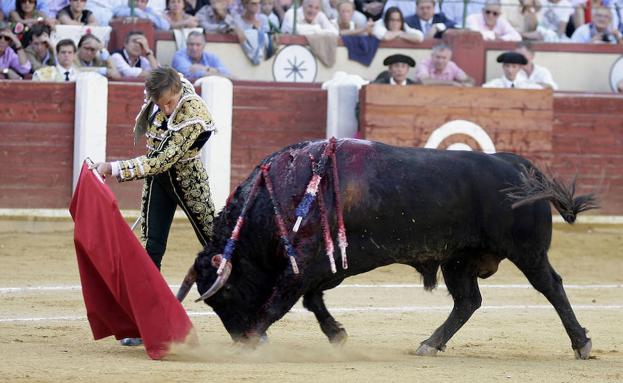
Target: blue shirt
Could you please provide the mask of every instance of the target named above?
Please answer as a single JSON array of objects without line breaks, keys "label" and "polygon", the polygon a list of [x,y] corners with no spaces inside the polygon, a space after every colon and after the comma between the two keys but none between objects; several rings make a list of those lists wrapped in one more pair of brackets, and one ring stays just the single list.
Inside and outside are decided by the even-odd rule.
[{"label": "blue shirt", "polygon": [[[196,72],[190,72],[190,67],[194,64],[185,50],[178,50],[174,56],[172,63],[172,67],[182,74],[188,79],[192,81],[205,76],[209,74],[206,71]],[[200,62],[196,63],[207,67],[211,67],[217,69],[219,73],[227,76],[230,75],[229,70],[225,67],[217,56],[207,52],[203,52]]]}]

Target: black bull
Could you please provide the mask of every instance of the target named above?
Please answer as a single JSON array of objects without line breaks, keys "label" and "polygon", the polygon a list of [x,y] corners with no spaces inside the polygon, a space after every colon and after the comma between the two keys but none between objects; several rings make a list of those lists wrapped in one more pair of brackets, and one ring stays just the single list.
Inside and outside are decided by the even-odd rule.
[{"label": "black bull", "polygon": [[[433,355],[440,350],[482,304],[477,278],[485,278],[495,273],[501,260],[508,259],[520,269],[534,287],[546,297],[556,310],[570,339],[577,358],[589,358],[591,343],[584,328],[578,323],[563,288],[562,280],[549,263],[547,254],[553,233],[550,201],[568,222],[573,222],[577,213],[595,206],[591,196],[573,197],[573,189],[548,179],[528,161],[517,155],[502,153],[490,155],[476,152],[402,148],[360,140],[342,140],[337,143],[336,154],[341,197],[348,240],[348,269],[338,268],[337,273],[332,274],[324,248],[319,209],[314,206],[296,236],[290,238],[296,249],[300,274],[294,274],[279,238],[271,201],[265,186],[260,188],[248,213],[231,262],[219,278],[216,273],[226,241],[230,236],[259,166],[237,189],[216,219],[213,239],[197,257],[178,295],[182,300],[195,279],[203,299],[218,315],[233,339],[254,342],[276,321],[285,315],[302,295],[305,307],[314,313],[322,330],[331,342],[344,342],[347,332],[330,314],[323,301],[323,291],[337,286],[347,277],[395,263],[410,265],[422,275],[426,290],[436,287],[439,267],[455,304],[448,318],[417,350],[419,355]],[[271,164],[270,174],[279,206],[289,229],[294,220],[293,214],[312,175],[310,154],[318,161],[326,141],[301,143],[278,151],[261,162]],[[323,194],[333,234],[335,229],[333,188],[335,184],[329,168],[318,191]]]}]

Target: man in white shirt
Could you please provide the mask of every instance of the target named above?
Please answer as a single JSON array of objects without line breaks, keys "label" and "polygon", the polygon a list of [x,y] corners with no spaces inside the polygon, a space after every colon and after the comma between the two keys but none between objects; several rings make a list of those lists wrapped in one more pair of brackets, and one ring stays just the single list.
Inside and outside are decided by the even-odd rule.
[{"label": "man in white shirt", "polygon": [[[297,9],[296,26],[296,34],[301,35],[306,35],[320,33],[328,33],[337,35],[339,30],[332,24],[324,13],[320,9],[321,5],[320,0],[304,0],[302,5],[303,6]],[[294,14],[294,7],[292,7],[285,13],[282,27],[281,29],[282,33],[293,34]]]},{"label": "man in white shirt", "polygon": [[518,44],[518,46],[514,51],[521,54],[526,58],[528,63],[519,71],[518,77],[539,85],[544,88],[548,88],[556,91],[558,87],[551,73],[547,68],[534,64],[534,59],[535,53],[530,42],[525,41]]},{"label": "man in white shirt", "polygon": [[77,49],[75,43],[70,39],[65,39],[58,42],[56,46],[57,58],[57,66],[49,66],[41,68],[34,72],[33,77],[33,81],[73,82],[76,80],[76,76],[78,72],[74,65],[74,61]]},{"label": "man in white shirt", "polygon": [[122,77],[135,78],[146,78],[151,69],[160,67],[153,53],[143,32],[137,31],[132,31],[127,34],[125,39],[124,48],[113,52],[111,58],[114,66]]},{"label": "man in white shirt", "polygon": [[533,89],[542,89],[541,85],[534,84],[526,80],[519,77],[518,74],[524,65],[528,64],[527,59],[522,55],[516,52],[505,52],[498,56],[497,62],[504,64],[502,66],[504,74],[501,78],[494,79],[482,85],[485,88],[510,88]]}]

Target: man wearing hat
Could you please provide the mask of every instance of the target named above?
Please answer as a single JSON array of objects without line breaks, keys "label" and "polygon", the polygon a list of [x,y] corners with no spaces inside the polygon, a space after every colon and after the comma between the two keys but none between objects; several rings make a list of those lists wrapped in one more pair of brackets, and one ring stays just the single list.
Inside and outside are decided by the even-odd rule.
[{"label": "man wearing hat", "polygon": [[374,83],[397,85],[410,85],[415,83],[411,79],[407,78],[410,67],[415,67],[416,63],[411,57],[401,54],[395,54],[387,57],[383,62],[384,65],[388,66],[388,71],[383,72],[375,79]]},{"label": "man wearing hat", "polygon": [[500,78],[494,79],[484,84],[483,87],[488,88],[510,88],[533,89],[543,89],[540,85],[531,82],[526,79],[525,76],[521,77],[517,75],[520,72],[524,65],[528,64],[526,57],[519,53],[515,52],[505,52],[497,57],[497,62],[502,64],[502,68],[505,75]]}]

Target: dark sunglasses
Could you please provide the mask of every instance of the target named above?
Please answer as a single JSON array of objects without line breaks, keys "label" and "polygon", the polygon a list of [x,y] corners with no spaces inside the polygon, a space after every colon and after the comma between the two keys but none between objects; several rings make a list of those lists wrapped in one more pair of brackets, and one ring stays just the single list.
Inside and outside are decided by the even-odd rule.
[{"label": "dark sunglasses", "polygon": [[0,35],[0,39],[2,39],[8,42],[10,42],[13,40],[8,36],[4,35]]},{"label": "dark sunglasses", "polygon": [[488,15],[499,16],[500,14],[501,13],[497,11],[485,10],[485,13]]}]

